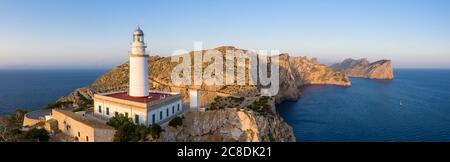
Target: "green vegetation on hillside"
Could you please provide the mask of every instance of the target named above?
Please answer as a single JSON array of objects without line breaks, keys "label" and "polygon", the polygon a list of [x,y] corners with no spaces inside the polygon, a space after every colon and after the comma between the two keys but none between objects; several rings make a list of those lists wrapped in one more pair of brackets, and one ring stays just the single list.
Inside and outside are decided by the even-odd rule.
[{"label": "green vegetation on hillside", "polygon": [[219,96],[214,99],[214,102],[211,103],[209,108],[207,109],[210,110],[214,110],[228,108],[238,108],[240,105],[245,99],[245,97],[232,97],[234,96],[228,97],[221,97]]},{"label": "green vegetation on hillside", "polygon": [[248,109],[261,113],[271,113],[272,111],[270,109],[270,104],[269,106],[268,102],[270,98],[271,97],[264,96],[263,95],[260,99],[251,104],[252,105],[247,106]]},{"label": "green vegetation on hillside", "polygon": [[71,101],[56,101],[58,102],[53,102],[48,104],[46,108],[47,109],[52,109],[66,107],[74,103]]},{"label": "green vegetation on hillside", "polygon": [[49,138],[50,140],[49,132],[44,129],[32,128],[34,129],[32,129],[28,131],[24,134],[24,139],[27,140],[39,142],[48,142]]},{"label": "green vegetation on hillside", "polygon": [[79,97],[79,101],[78,102],[79,108],[75,110],[80,111],[86,111],[88,108],[93,107],[93,100],[87,98],[82,95],[78,92],[77,95]]},{"label": "green vegetation on hillside", "polygon": [[174,118],[170,121],[168,125],[173,127],[176,128],[179,126],[182,126],[183,124],[183,118],[181,117],[176,117]]},{"label": "green vegetation on hillside", "polygon": [[148,141],[147,136],[150,135],[155,139],[159,138],[159,136],[162,131],[161,127],[159,125],[155,124],[150,127],[147,127],[143,125],[137,125],[133,122],[131,118],[129,118],[122,114],[120,114],[110,119],[107,123],[110,126],[116,129],[116,132],[114,136],[114,142],[129,142]]}]

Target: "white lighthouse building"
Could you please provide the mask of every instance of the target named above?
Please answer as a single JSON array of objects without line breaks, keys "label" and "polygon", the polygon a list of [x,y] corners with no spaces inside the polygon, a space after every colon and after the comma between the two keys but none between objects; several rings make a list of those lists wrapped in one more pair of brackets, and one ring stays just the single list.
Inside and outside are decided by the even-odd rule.
[{"label": "white lighthouse building", "polygon": [[148,73],[148,59],[149,55],[146,54],[146,45],[144,41],[144,34],[139,25],[135,31],[134,30],[133,37],[133,41],[131,44],[131,52],[129,55],[129,66],[130,64],[129,71],[129,95],[133,97],[145,97],[149,96],[149,92]]},{"label": "white lighthouse building", "polygon": [[160,124],[166,122],[176,115],[182,112],[182,97],[181,93],[153,91],[149,91],[148,72],[148,60],[149,56],[146,52],[146,45],[144,41],[144,33],[140,27],[138,27],[133,33],[133,39],[131,45],[131,51],[129,54],[129,87],[128,91],[115,92],[98,94],[94,94],[94,114],[97,115],[108,118],[114,117],[115,115],[122,114],[132,119],[137,124],[149,125],[154,124]]},{"label": "white lighthouse building", "polygon": [[86,142],[107,142],[113,140],[116,130],[112,127],[107,125],[107,121],[114,116],[121,114],[131,119],[135,124],[148,126],[154,124],[163,124],[183,112],[183,96],[179,93],[155,91],[149,91],[148,72],[148,62],[149,56],[146,52],[146,45],[144,41],[144,32],[138,27],[133,33],[133,39],[131,45],[131,51],[129,54],[129,87],[128,91],[124,91],[95,94],[93,98],[94,102],[93,113],[86,113],[85,111],[75,112],[59,109],[54,109],[50,112],[33,112],[27,113],[24,117],[23,125],[33,126],[39,123],[45,122],[45,129],[50,132],[60,131],[74,138],[75,141]]}]

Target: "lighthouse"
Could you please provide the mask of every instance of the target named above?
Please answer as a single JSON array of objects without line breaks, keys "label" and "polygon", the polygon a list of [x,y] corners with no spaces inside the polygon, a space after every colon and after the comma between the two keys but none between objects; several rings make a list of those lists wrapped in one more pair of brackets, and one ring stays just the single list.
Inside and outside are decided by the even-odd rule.
[{"label": "lighthouse", "polygon": [[131,44],[131,52],[129,55],[129,96],[134,97],[149,97],[148,69],[148,58],[149,56],[146,52],[146,45],[144,41],[144,34],[139,25],[133,33],[133,41]]},{"label": "lighthouse", "polygon": [[108,119],[116,116],[120,114],[132,119],[135,124],[141,125],[163,124],[183,112],[183,96],[177,92],[149,91],[148,64],[149,56],[146,52],[146,45],[144,39],[144,33],[139,26],[133,31],[133,40],[131,44],[131,50],[129,53],[129,90],[94,94],[94,114]]}]

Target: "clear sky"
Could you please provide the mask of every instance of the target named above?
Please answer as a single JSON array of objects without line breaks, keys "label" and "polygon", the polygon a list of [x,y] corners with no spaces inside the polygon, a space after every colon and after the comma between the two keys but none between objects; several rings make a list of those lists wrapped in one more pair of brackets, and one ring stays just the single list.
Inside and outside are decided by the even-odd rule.
[{"label": "clear sky", "polygon": [[165,56],[169,55],[175,50],[181,49],[192,50],[194,41],[203,41],[205,49],[225,45],[231,45],[246,49],[273,49],[292,54],[318,58],[320,62],[326,63],[337,62],[349,57],[356,58],[365,57],[372,61],[385,58],[392,59],[396,68],[450,68],[450,0],[269,0],[176,0],[140,1],[124,0],[120,1],[110,0],[0,0],[0,68],[110,68],[126,61],[132,32],[139,23],[145,32],[150,52]]}]

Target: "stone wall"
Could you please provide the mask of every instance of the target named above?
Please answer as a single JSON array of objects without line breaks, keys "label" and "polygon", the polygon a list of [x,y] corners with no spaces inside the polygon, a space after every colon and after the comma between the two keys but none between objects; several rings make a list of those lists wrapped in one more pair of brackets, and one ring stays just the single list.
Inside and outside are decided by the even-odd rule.
[{"label": "stone wall", "polygon": [[[58,129],[62,132],[70,136],[77,138],[79,142],[111,142],[114,136],[115,130],[111,128],[107,128],[107,125],[101,125],[104,123],[97,123],[87,124],[88,119],[81,116],[72,112],[62,112],[65,110],[52,110],[52,118],[58,122]],[[97,127],[93,125],[100,125]],[[73,113],[69,115],[69,113]]]},{"label": "stone wall", "polygon": [[36,110],[38,111],[34,111],[27,113],[24,115],[23,124],[24,127],[31,126],[33,126],[40,122],[45,122],[45,116],[50,115],[51,115],[51,110]]}]

